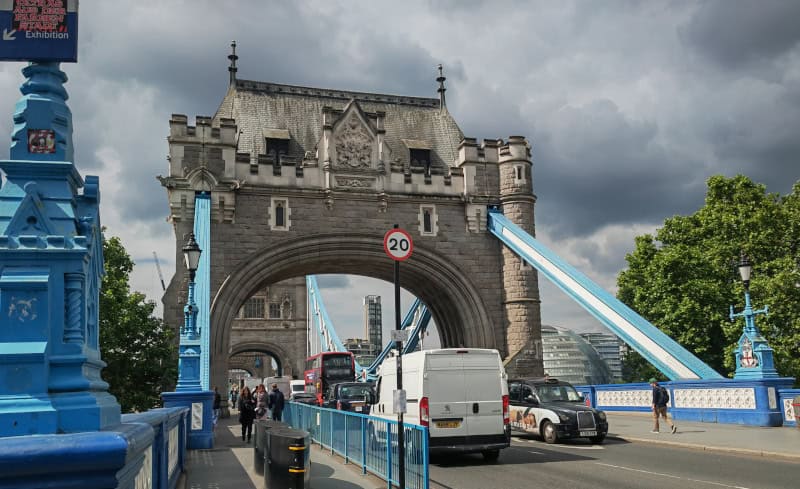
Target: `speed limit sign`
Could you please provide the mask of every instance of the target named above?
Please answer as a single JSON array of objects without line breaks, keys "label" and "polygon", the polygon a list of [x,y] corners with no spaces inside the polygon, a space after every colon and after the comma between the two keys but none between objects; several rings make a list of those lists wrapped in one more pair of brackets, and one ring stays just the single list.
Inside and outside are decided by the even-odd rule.
[{"label": "speed limit sign", "polygon": [[387,255],[392,259],[396,261],[405,261],[410,257],[413,251],[413,242],[409,232],[399,228],[395,228],[388,231],[384,237],[384,249]]}]

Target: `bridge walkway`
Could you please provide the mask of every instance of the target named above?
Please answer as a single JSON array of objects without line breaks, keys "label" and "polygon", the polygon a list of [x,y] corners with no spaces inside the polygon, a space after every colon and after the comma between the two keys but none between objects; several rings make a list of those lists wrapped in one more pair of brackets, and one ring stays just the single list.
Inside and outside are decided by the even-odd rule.
[{"label": "bridge walkway", "polygon": [[[240,436],[241,432],[237,412],[233,411],[228,419],[220,419],[215,431],[215,449],[187,451],[187,470],[178,485],[178,489],[262,489],[264,485],[264,477],[256,473],[253,466],[254,449],[252,443],[242,442]],[[341,457],[333,456],[318,445],[313,445],[311,455],[311,489],[373,489],[386,487],[386,482],[372,475],[362,475],[359,469],[351,465],[346,465]]]},{"label": "bridge walkway", "polygon": [[623,413],[607,411],[610,438],[619,438],[635,443],[654,443],[713,452],[737,453],[742,455],[792,459],[800,461],[800,429],[789,427],[762,427],[714,423],[692,422],[678,420],[674,421],[679,431],[675,434],[669,433],[669,426],[661,422],[661,432],[657,434],[651,432],[653,425],[652,415],[648,413]]}]

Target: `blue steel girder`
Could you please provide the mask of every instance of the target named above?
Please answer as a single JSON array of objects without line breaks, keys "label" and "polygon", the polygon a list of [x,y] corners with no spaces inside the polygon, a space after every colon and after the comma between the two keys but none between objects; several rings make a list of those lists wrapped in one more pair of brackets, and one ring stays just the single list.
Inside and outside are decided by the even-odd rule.
[{"label": "blue steel girder", "polygon": [[497,210],[490,207],[488,215],[488,229],[507,246],[527,262],[533,266],[619,337],[637,351],[671,380],[690,379],[718,379],[722,376],[627,306],[576,269],[561,259],[553,252],[508,219]]},{"label": "blue steel girder", "polygon": [[[309,306],[311,319],[315,327],[314,332],[317,336],[322,351],[333,351],[344,352],[348,351],[336,333],[333,323],[329,316],[324,304],[315,275],[306,276],[307,290],[309,298]],[[359,378],[364,368],[356,362],[356,373]],[[308,352],[316,354],[320,352]]]}]

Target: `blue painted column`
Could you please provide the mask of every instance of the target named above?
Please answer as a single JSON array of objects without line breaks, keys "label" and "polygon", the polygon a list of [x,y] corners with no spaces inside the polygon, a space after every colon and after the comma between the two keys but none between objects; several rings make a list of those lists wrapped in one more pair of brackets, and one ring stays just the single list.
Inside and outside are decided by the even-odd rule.
[{"label": "blue painted column", "polygon": [[[195,292],[195,270],[190,269],[187,302],[184,308],[184,325],[181,331],[179,351],[179,376],[175,392],[168,392],[162,393],[162,399],[165,407],[189,407],[191,411],[189,425],[188,448],[193,449],[199,449],[212,448],[214,443],[213,424],[213,410],[214,392],[202,389],[201,380],[202,367],[201,369],[202,338],[197,329],[197,320],[198,308],[194,298]],[[189,239],[195,250],[199,250],[192,234]]]},{"label": "blue painted column", "polygon": [[109,385],[100,378],[100,371],[106,365],[99,356],[99,291],[103,269],[102,240],[99,210],[99,183],[97,177],[81,177],[73,162],[71,111],[66,105],[67,93],[63,85],[67,78],[56,63],[33,63],[21,70],[26,78],[21,87],[23,97],[16,103],[10,160],[0,161],[6,180],[0,189],[0,436],[55,433],[70,433],[103,429],[120,422],[120,406],[107,391]]},{"label": "blue painted column", "polygon": [[66,77],[57,63],[43,62],[30,64],[21,71],[26,78],[20,89],[23,95],[15,107],[10,160],[0,160],[0,170],[6,175],[0,186],[0,488],[79,487],[88,489],[145,487],[153,478],[152,449],[154,429],[143,423],[121,423],[120,407],[99,374],[106,364],[101,360],[99,340],[99,293],[104,267],[99,205],[100,197],[98,177],[80,175],[74,163],[71,112],[67,106]]}]

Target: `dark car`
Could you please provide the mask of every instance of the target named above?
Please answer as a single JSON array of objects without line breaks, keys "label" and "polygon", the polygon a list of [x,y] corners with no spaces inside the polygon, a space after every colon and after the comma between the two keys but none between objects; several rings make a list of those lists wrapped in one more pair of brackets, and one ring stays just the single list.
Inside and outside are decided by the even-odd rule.
[{"label": "dark car", "polygon": [[290,396],[290,401],[300,403],[313,405],[317,405],[317,397],[315,394],[302,392],[294,393]]},{"label": "dark car", "polygon": [[602,443],[608,432],[608,423],[604,412],[585,405],[584,399],[569,382],[546,377],[541,378],[509,380],[510,422],[512,431],[536,434],[540,436],[548,443],[554,443],[559,440],[575,438],[588,438],[593,443]]},{"label": "dark car", "polygon": [[371,403],[375,396],[373,388],[370,384],[362,382],[344,382],[330,386],[324,397],[322,407],[354,412],[362,414],[369,414]]}]

